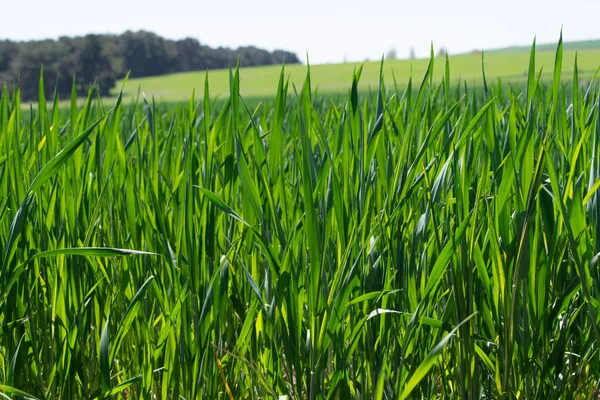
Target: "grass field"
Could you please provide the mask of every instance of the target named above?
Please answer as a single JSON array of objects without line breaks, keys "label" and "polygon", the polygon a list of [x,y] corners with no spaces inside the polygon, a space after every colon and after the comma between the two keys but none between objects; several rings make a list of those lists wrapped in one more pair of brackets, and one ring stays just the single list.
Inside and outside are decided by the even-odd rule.
[{"label": "grass field", "polygon": [[[600,49],[600,40],[586,40],[582,41],[572,41],[564,43],[564,51],[572,51],[595,50]],[[486,54],[497,54],[501,53],[505,54],[524,53],[529,54],[531,47],[529,46],[511,46],[502,48],[486,50]],[[538,44],[536,47],[537,52],[554,52],[556,45],[554,44]]]},{"label": "grass field", "polygon": [[[36,109],[22,110],[19,93],[2,92],[0,107],[0,396],[9,399],[375,399],[598,399],[600,391],[600,159],[600,86],[597,81],[583,84],[572,66],[559,45],[552,64],[549,55],[532,56],[521,86],[483,84],[477,88],[454,85],[453,68],[437,60],[403,93],[387,89],[382,78],[369,95],[358,93],[367,70],[350,75],[343,98],[334,101],[315,95],[313,71],[296,80],[297,96],[280,69],[273,98],[251,109],[240,95],[243,71],[232,70],[229,92],[221,102],[191,100],[176,105],[159,102],[128,103],[118,97],[110,106],[92,92],[80,109],[74,92],[71,109],[61,110],[57,99],[47,103],[42,89]],[[542,60],[551,78],[542,80],[537,60]],[[212,99],[212,81],[201,88],[205,99]]]},{"label": "grass field", "polygon": [[[377,87],[380,61],[376,60],[372,62],[316,65],[311,67],[311,77],[313,85],[320,93],[339,94],[346,94],[355,69],[363,64],[363,72],[358,90],[363,91],[373,90]],[[130,80],[126,88],[125,96],[129,98],[137,96],[138,89],[142,91],[149,97],[153,95],[164,101],[184,101],[190,97],[192,88],[201,92],[206,72],[191,72],[171,75]],[[485,56],[486,73],[491,82],[499,78],[506,82],[521,83],[525,81],[528,67],[529,53],[516,50],[510,53],[490,54]],[[275,95],[280,68],[279,66],[244,68],[240,69],[240,92],[246,98],[264,98]],[[394,76],[400,89],[405,87],[410,76],[418,80],[423,76],[428,65],[429,59],[416,60],[386,60],[383,68],[387,86],[394,86]],[[450,56],[453,81],[465,80],[468,85],[482,85],[481,55],[475,54]],[[579,50],[579,67],[583,78],[589,78],[600,65],[600,47]],[[211,85],[211,95],[222,98],[229,95],[229,70],[213,70],[208,72]],[[554,59],[554,51],[545,50],[537,53],[537,65],[543,68],[546,78],[551,76]],[[306,71],[306,65],[291,65],[286,68],[291,84],[301,87]],[[565,50],[565,59],[564,78],[571,77],[575,50]],[[444,59],[437,59],[433,75],[436,81],[440,81],[444,72]]]}]

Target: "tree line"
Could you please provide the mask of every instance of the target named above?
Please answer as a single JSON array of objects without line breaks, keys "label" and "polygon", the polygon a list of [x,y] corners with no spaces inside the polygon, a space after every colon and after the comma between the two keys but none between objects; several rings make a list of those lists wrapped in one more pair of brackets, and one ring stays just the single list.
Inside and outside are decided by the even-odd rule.
[{"label": "tree line", "polygon": [[20,42],[6,40],[0,41],[0,83],[4,82],[11,86],[18,81],[23,99],[29,100],[37,97],[40,72],[43,65],[45,91],[57,90],[59,97],[70,96],[74,80],[78,95],[85,95],[90,84],[94,82],[101,95],[108,95],[118,79],[122,78],[130,71],[132,77],[146,77],[178,72],[224,68],[234,65],[239,60],[241,66],[256,66],[286,63],[291,64],[300,62],[296,54],[282,50],[269,51],[252,46],[241,47],[234,49],[224,47],[212,48],[192,38],[177,40],[171,40],[147,31],[128,31],[120,35],[104,34],[91,34],[79,37],[61,37],[56,40],[43,40]]}]

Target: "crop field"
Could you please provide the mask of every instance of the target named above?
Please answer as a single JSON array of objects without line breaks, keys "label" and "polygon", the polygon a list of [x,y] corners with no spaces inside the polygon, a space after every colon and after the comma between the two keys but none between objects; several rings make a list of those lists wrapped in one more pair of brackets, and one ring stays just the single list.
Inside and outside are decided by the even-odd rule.
[{"label": "crop field", "polygon": [[[313,89],[322,94],[348,93],[348,83],[352,81],[354,70],[362,66],[362,75],[359,84],[359,92],[377,91],[380,61],[371,62],[315,65],[311,67],[311,78]],[[205,72],[189,72],[163,76],[131,79],[125,87],[124,95],[126,99],[138,97],[138,91],[145,93],[148,98],[153,96],[163,101],[179,102],[189,100],[192,88],[202,93],[205,76]],[[492,80],[502,79],[504,83],[521,84],[526,81],[529,62],[529,52],[523,52],[516,48],[503,52],[491,51],[484,54],[487,77]],[[275,97],[281,68],[276,66],[240,68],[240,93],[245,99]],[[420,77],[424,75],[429,63],[429,59],[418,59],[414,60],[385,60],[384,75],[386,85],[391,88],[405,89],[410,76]],[[450,63],[452,67],[452,84],[466,81],[469,85],[482,86],[481,54],[450,55]],[[600,46],[595,42],[591,42],[578,52],[578,67],[581,80],[589,80],[593,75],[600,64]],[[230,93],[228,70],[214,70],[208,72],[211,85],[211,96],[226,99]],[[555,45],[553,50],[537,51],[536,63],[544,79],[551,80],[555,49]],[[300,90],[306,75],[306,65],[286,65],[286,79],[289,75],[290,91],[293,84]],[[563,79],[569,80],[572,76],[576,50],[564,50],[564,58]],[[444,59],[439,57],[434,66],[433,76],[434,82],[440,83],[444,76]],[[116,97],[119,90],[113,92]]]},{"label": "crop field", "polygon": [[[344,76],[347,96],[335,102],[315,92],[317,69],[306,71],[303,82],[286,67],[278,69],[273,99],[251,107],[239,93],[245,76],[237,67],[227,72],[228,95],[221,102],[209,101],[226,90],[209,77],[186,103],[174,105],[142,98],[136,103],[101,99],[91,92],[82,108],[74,95],[71,109],[62,109],[41,91],[38,107],[22,108],[18,91],[4,90],[0,103],[0,388],[2,398],[55,399],[400,399],[411,398],[598,399],[600,387],[600,198],[600,87],[592,73],[585,81],[579,74],[579,60],[565,55],[560,41],[551,60],[530,50],[521,87],[492,80],[478,59],[481,88],[457,81],[452,61],[432,57],[402,91],[390,83],[388,63],[381,64],[373,91],[361,94],[359,88],[373,79],[370,65]],[[590,58],[585,71],[595,69]]]}]

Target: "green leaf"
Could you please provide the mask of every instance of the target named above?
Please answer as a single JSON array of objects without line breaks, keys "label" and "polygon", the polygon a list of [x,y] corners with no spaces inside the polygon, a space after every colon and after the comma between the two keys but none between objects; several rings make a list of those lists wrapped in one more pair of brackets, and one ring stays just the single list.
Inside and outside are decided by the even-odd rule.
[{"label": "green leaf", "polygon": [[139,255],[158,255],[157,253],[115,248],[89,247],[82,247],[80,248],[67,248],[50,250],[34,254],[29,258],[32,260],[42,258],[53,257],[59,255],[70,255],[96,257],[115,257]]},{"label": "green leaf", "polygon": [[231,208],[216,194],[207,189],[197,186],[196,186],[205,197],[214,205],[222,211],[249,227],[251,226],[243,219]]},{"label": "green leaf", "polygon": [[436,362],[439,355],[445,346],[455,334],[458,329],[476,315],[475,313],[469,316],[458,325],[439,342],[425,358],[417,368],[404,388],[400,396],[400,400],[406,399],[421,381],[429,372]]},{"label": "green leaf", "polygon": [[57,172],[58,170],[87,138],[94,130],[106,117],[101,117],[72,141],[45,165],[30,184],[28,191],[28,193],[33,194]]},{"label": "green leaf", "polygon": [[104,325],[101,335],[100,344],[100,353],[99,355],[100,365],[101,383],[103,391],[106,392],[110,389],[110,370],[111,370],[109,358],[109,328],[110,314],[109,314]]},{"label": "green leaf", "polygon": [[38,400],[38,398],[27,393],[23,391],[10,386],[0,384],[0,393],[2,393],[21,397],[22,398],[29,400]]}]

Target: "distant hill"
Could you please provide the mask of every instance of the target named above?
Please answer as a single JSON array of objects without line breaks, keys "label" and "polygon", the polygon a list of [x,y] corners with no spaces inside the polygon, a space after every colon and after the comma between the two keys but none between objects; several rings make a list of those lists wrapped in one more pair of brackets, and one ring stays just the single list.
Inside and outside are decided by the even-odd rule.
[{"label": "distant hill", "polygon": [[[379,79],[380,61],[373,61],[361,63],[349,63],[311,65],[311,83],[322,94],[333,94],[346,93],[356,68],[363,67],[358,89],[365,92],[377,87]],[[197,71],[129,80],[125,86],[126,97],[135,98],[140,88],[148,97],[155,96],[163,100],[176,102],[189,100],[192,88],[196,88],[196,97],[202,92],[206,71]],[[486,52],[485,67],[488,82],[493,82],[498,79],[515,84],[521,84],[526,80],[529,63],[529,47],[526,51],[501,52]],[[281,71],[281,65],[240,68],[240,90],[244,98],[267,98],[275,95]],[[413,60],[386,60],[384,64],[384,77],[387,87],[394,91],[396,83],[401,90],[411,77],[416,81],[422,78],[429,64],[429,59],[417,59]],[[481,53],[475,54],[449,55],[450,67],[453,76],[470,85],[477,85],[482,81]],[[578,53],[578,62],[579,76],[582,81],[591,77],[600,64],[600,44],[597,48],[580,49]],[[211,97],[226,98],[230,94],[229,69],[208,71]],[[542,79],[551,79],[555,56],[555,48],[550,51],[538,51],[536,57],[536,68],[543,68]],[[302,87],[308,68],[304,64],[286,65],[285,74],[290,80],[290,86]],[[572,44],[568,44],[568,48],[564,51],[562,72],[564,78],[572,77],[576,50],[568,50]],[[438,82],[445,74],[445,64],[443,58],[435,61],[433,77]],[[115,89],[111,94],[116,95],[119,91]],[[541,45],[543,50],[550,45]]]},{"label": "distant hill", "polygon": [[[600,49],[600,39],[596,39],[594,40],[574,41],[568,42],[564,42],[563,45],[564,50],[581,50]],[[529,53],[531,50],[531,44],[527,45],[519,46],[513,46],[495,49],[486,49],[485,54],[500,54]],[[536,44],[536,51],[555,51],[558,43],[548,43],[546,44]]]}]

